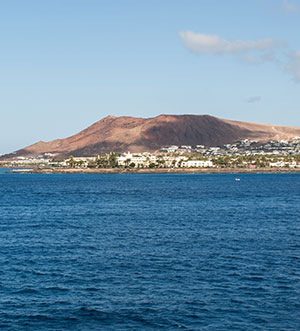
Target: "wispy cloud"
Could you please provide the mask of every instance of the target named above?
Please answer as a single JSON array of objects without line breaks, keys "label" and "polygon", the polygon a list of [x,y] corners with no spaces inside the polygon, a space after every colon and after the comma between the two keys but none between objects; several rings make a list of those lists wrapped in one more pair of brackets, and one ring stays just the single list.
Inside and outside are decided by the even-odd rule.
[{"label": "wispy cloud", "polygon": [[[202,34],[187,30],[179,32],[179,36],[182,41],[184,46],[189,50],[197,54],[208,54],[215,56],[236,55],[245,62],[256,65],[268,62],[274,63],[280,70],[288,72],[292,75],[294,81],[300,83],[300,50],[288,53],[287,48],[287,43],[274,39],[261,39],[254,41],[250,41],[240,40],[230,41],[213,34]],[[246,100],[249,103],[262,101],[260,97],[252,97]]]},{"label": "wispy cloud", "polygon": [[250,64],[255,64],[253,65],[261,64],[267,62],[272,62],[278,64],[276,65],[280,65],[281,64],[279,59],[276,56],[276,51],[271,49],[271,50],[263,52],[264,53],[254,54],[250,53],[252,52],[248,52],[244,54],[243,54],[241,58],[246,62]]},{"label": "wispy cloud", "polygon": [[287,71],[291,73],[292,74],[294,79],[296,82],[300,82],[300,50],[294,52],[289,55],[289,61],[286,67]]},{"label": "wispy cloud", "polygon": [[292,2],[289,0],[283,0],[282,2],[282,6],[283,10],[287,13],[295,13],[299,12],[300,8],[298,4],[294,2]]},{"label": "wispy cloud", "polygon": [[279,1],[271,0],[257,0],[263,7],[268,13],[272,14],[280,12],[286,14],[291,14],[300,13],[300,1],[298,0],[277,0]]},{"label": "wispy cloud", "polygon": [[263,52],[273,50],[279,47],[283,46],[283,42],[277,40],[271,39],[262,39],[255,41],[247,41],[241,40],[229,41],[222,38],[216,35],[196,33],[192,31],[180,31],[179,35],[185,47],[191,51],[199,54],[206,53],[215,55],[234,54],[245,53],[253,51],[259,52]]},{"label": "wispy cloud", "polygon": [[247,99],[246,100],[247,103],[256,103],[260,102],[262,98],[260,97],[262,96],[254,96],[250,97]]}]

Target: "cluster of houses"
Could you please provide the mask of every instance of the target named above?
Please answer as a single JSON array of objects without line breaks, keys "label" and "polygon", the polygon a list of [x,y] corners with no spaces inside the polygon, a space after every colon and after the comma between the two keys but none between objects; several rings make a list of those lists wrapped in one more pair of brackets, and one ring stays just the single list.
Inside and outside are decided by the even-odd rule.
[{"label": "cluster of houses", "polygon": [[290,141],[284,140],[274,141],[270,141],[263,143],[246,139],[237,142],[233,144],[227,144],[222,146],[207,148],[202,150],[203,155],[209,156],[213,156],[217,155],[222,156],[229,155],[227,156],[238,155],[300,155],[300,137],[295,137]]},{"label": "cluster of houses", "polygon": [[263,143],[252,140],[246,139],[238,141],[232,144],[227,144],[220,146],[210,147],[206,147],[202,145],[190,146],[185,145],[179,146],[170,146],[162,148],[159,152],[168,153],[186,154],[193,153],[200,153],[204,156],[221,156],[244,155],[300,155],[300,137],[294,137],[291,141],[284,140],[274,141],[270,141]]},{"label": "cluster of houses", "polygon": [[[296,137],[290,141],[281,140],[279,141],[271,141],[264,143],[260,143],[246,139],[232,144],[207,148],[202,145],[191,146],[187,145],[177,146],[167,146],[154,153],[126,153],[115,155],[114,166],[137,168],[152,168],[156,167],[173,168],[201,168],[226,167],[269,167],[280,168],[285,167],[300,168],[300,137]],[[55,155],[50,153],[46,153],[35,157],[17,157],[9,162],[9,166],[18,167],[34,166],[45,167],[78,167],[82,168],[91,167],[110,167],[109,159],[112,153],[96,157],[76,157],[63,160],[55,160]],[[103,160],[108,162],[101,163]]]}]

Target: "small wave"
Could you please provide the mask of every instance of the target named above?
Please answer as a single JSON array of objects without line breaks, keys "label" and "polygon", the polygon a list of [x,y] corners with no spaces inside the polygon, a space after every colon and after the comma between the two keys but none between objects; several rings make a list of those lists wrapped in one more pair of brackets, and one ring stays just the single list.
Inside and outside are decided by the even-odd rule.
[{"label": "small wave", "polygon": [[13,293],[15,294],[39,294],[41,293],[37,290],[30,288],[25,288],[18,290]]},{"label": "small wave", "polygon": [[68,292],[69,290],[68,288],[64,288],[58,287],[52,286],[54,287],[47,287],[42,289],[48,291],[64,292]]}]

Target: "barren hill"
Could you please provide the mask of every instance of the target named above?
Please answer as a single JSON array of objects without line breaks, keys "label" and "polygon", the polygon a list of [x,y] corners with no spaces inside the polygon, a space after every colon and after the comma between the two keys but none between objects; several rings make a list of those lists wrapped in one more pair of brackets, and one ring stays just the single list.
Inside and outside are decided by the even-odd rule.
[{"label": "barren hill", "polygon": [[121,152],[130,150],[132,152],[154,151],[166,145],[196,145],[215,146],[233,142],[238,140],[247,138],[259,141],[286,139],[296,136],[300,136],[300,128],[288,127],[273,125],[257,124],[219,119],[208,115],[162,115],[152,118],[119,117],[109,116],[104,118],[82,131],[70,137],[63,139],[59,139],[48,142],[39,142],[17,151],[12,155],[35,155],[47,152],[62,156],[90,156],[111,151]]}]

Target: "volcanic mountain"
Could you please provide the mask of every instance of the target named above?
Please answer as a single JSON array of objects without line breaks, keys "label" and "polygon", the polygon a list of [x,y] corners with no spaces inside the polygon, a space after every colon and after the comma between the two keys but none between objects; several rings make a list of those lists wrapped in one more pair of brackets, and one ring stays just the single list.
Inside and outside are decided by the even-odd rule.
[{"label": "volcanic mountain", "polygon": [[139,118],[123,116],[121,117],[107,116],[84,130],[70,137],[63,139],[59,139],[48,142],[39,142],[6,156],[26,156],[47,153],[52,153],[59,156],[91,156],[110,151],[121,152],[127,151],[136,152],[154,151],[164,146],[171,145],[195,145],[216,146],[234,142],[241,139],[250,139],[260,141],[264,141],[285,139],[289,139],[295,136],[300,136],[300,128],[242,122],[220,119],[207,115],[161,115],[153,118]]}]

